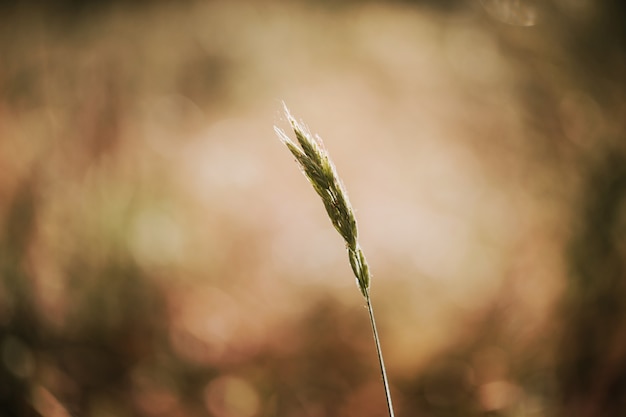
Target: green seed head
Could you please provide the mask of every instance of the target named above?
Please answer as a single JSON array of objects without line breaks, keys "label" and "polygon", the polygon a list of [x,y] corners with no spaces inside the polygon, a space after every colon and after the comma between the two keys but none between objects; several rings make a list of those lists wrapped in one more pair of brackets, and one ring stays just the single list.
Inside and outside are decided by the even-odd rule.
[{"label": "green seed head", "polygon": [[357,279],[357,283],[363,295],[367,297],[370,279],[369,271],[365,257],[357,242],[358,235],[356,219],[346,191],[327,152],[319,136],[313,136],[305,126],[296,120],[285,106],[285,114],[296,136],[297,144],[280,128],[275,127],[276,132],[281,140],[288,148],[295,158],[304,174],[322,200],[332,224],[346,242],[350,263]]}]

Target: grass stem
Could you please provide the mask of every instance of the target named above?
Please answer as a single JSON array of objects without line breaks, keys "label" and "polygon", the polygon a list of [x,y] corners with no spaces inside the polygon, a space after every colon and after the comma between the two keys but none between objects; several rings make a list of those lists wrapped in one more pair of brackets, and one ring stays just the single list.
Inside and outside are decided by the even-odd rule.
[{"label": "grass stem", "polygon": [[385,393],[387,406],[390,417],[395,417],[387,375],[378,333],[371,301],[370,297],[369,290],[365,298],[366,298],[367,308],[369,313],[370,321],[373,333],[374,338],[382,377]]},{"label": "grass stem", "polygon": [[331,159],[319,136],[313,136],[306,127],[297,121],[289,112],[285,105],[285,113],[296,137],[296,141],[291,140],[285,132],[275,126],[275,130],[282,142],[287,146],[299,165],[302,171],[322,200],[332,224],[345,241],[350,264],[356,279],[356,284],[366,301],[375,342],[380,367],[385,391],[387,405],[390,417],[394,417],[390,390],[370,297],[370,285],[371,277],[368,264],[364,254],[358,242],[358,230],[354,211],[349,201],[347,193]]}]

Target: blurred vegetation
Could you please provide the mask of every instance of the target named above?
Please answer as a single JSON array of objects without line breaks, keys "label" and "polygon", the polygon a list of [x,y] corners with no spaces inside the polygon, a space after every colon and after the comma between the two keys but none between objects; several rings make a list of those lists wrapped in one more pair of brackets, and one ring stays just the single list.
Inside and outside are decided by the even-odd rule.
[{"label": "blurred vegetation", "polygon": [[625,416],[626,412],[626,32],[621,1],[555,0],[550,2],[476,1],[319,2],[253,1],[43,1],[2,2],[0,6],[0,416],[213,416],[220,417],[385,415],[386,409],[367,317],[344,261],[343,249],[319,204],[272,133],[282,98],[322,134],[351,193],[374,274],[373,291],[398,416]]}]

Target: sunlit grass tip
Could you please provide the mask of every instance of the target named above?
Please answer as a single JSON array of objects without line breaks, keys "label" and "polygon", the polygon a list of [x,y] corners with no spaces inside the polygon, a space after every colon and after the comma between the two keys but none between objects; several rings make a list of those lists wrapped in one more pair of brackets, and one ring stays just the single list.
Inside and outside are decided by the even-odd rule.
[{"label": "sunlit grass tip", "polygon": [[292,140],[283,130],[275,126],[276,133],[294,156],[302,171],[322,200],[332,224],[345,241],[350,264],[356,278],[357,285],[366,301],[373,333],[390,417],[394,417],[394,413],[388,381],[370,297],[370,276],[369,267],[364,254],[358,243],[358,232],[356,219],[345,188],[337,173],[336,169],[320,137],[312,135],[306,126],[295,119],[288,110],[287,106],[283,103],[285,114],[295,134],[296,141]]},{"label": "sunlit grass tip", "polygon": [[320,137],[312,135],[306,126],[295,119],[284,104],[285,114],[296,136],[297,143],[292,140],[284,131],[275,126],[275,130],[281,140],[288,148],[295,158],[304,174],[322,200],[332,224],[345,241],[351,266],[357,280],[357,284],[364,297],[368,296],[370,281],[369,268],[365,256],[358,243],[358,232],[356,219],[345,188],[337,173],[336,169]]}]

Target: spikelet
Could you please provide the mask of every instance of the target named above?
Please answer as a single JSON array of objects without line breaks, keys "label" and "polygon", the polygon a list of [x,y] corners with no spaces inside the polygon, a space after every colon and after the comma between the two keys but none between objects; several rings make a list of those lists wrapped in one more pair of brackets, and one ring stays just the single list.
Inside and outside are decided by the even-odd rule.
[{"label": "spikelet", "polygon": [[297,143],[292,140],[284,131],[275,126],[275,130],[281,140],[288,148],[295,158],[304,174],[322,200],[332,224],[345,241],[351,267],[355,275],[358,287],[365,298],[369,298],[370,277],[369,268],[365,256],[358,243],[358,232],[356,219],[346,191],[338,175],[335,167],[319,136],[313,136],[306,127],[295,119],[284,104],[285,114],[296,136]]}]

